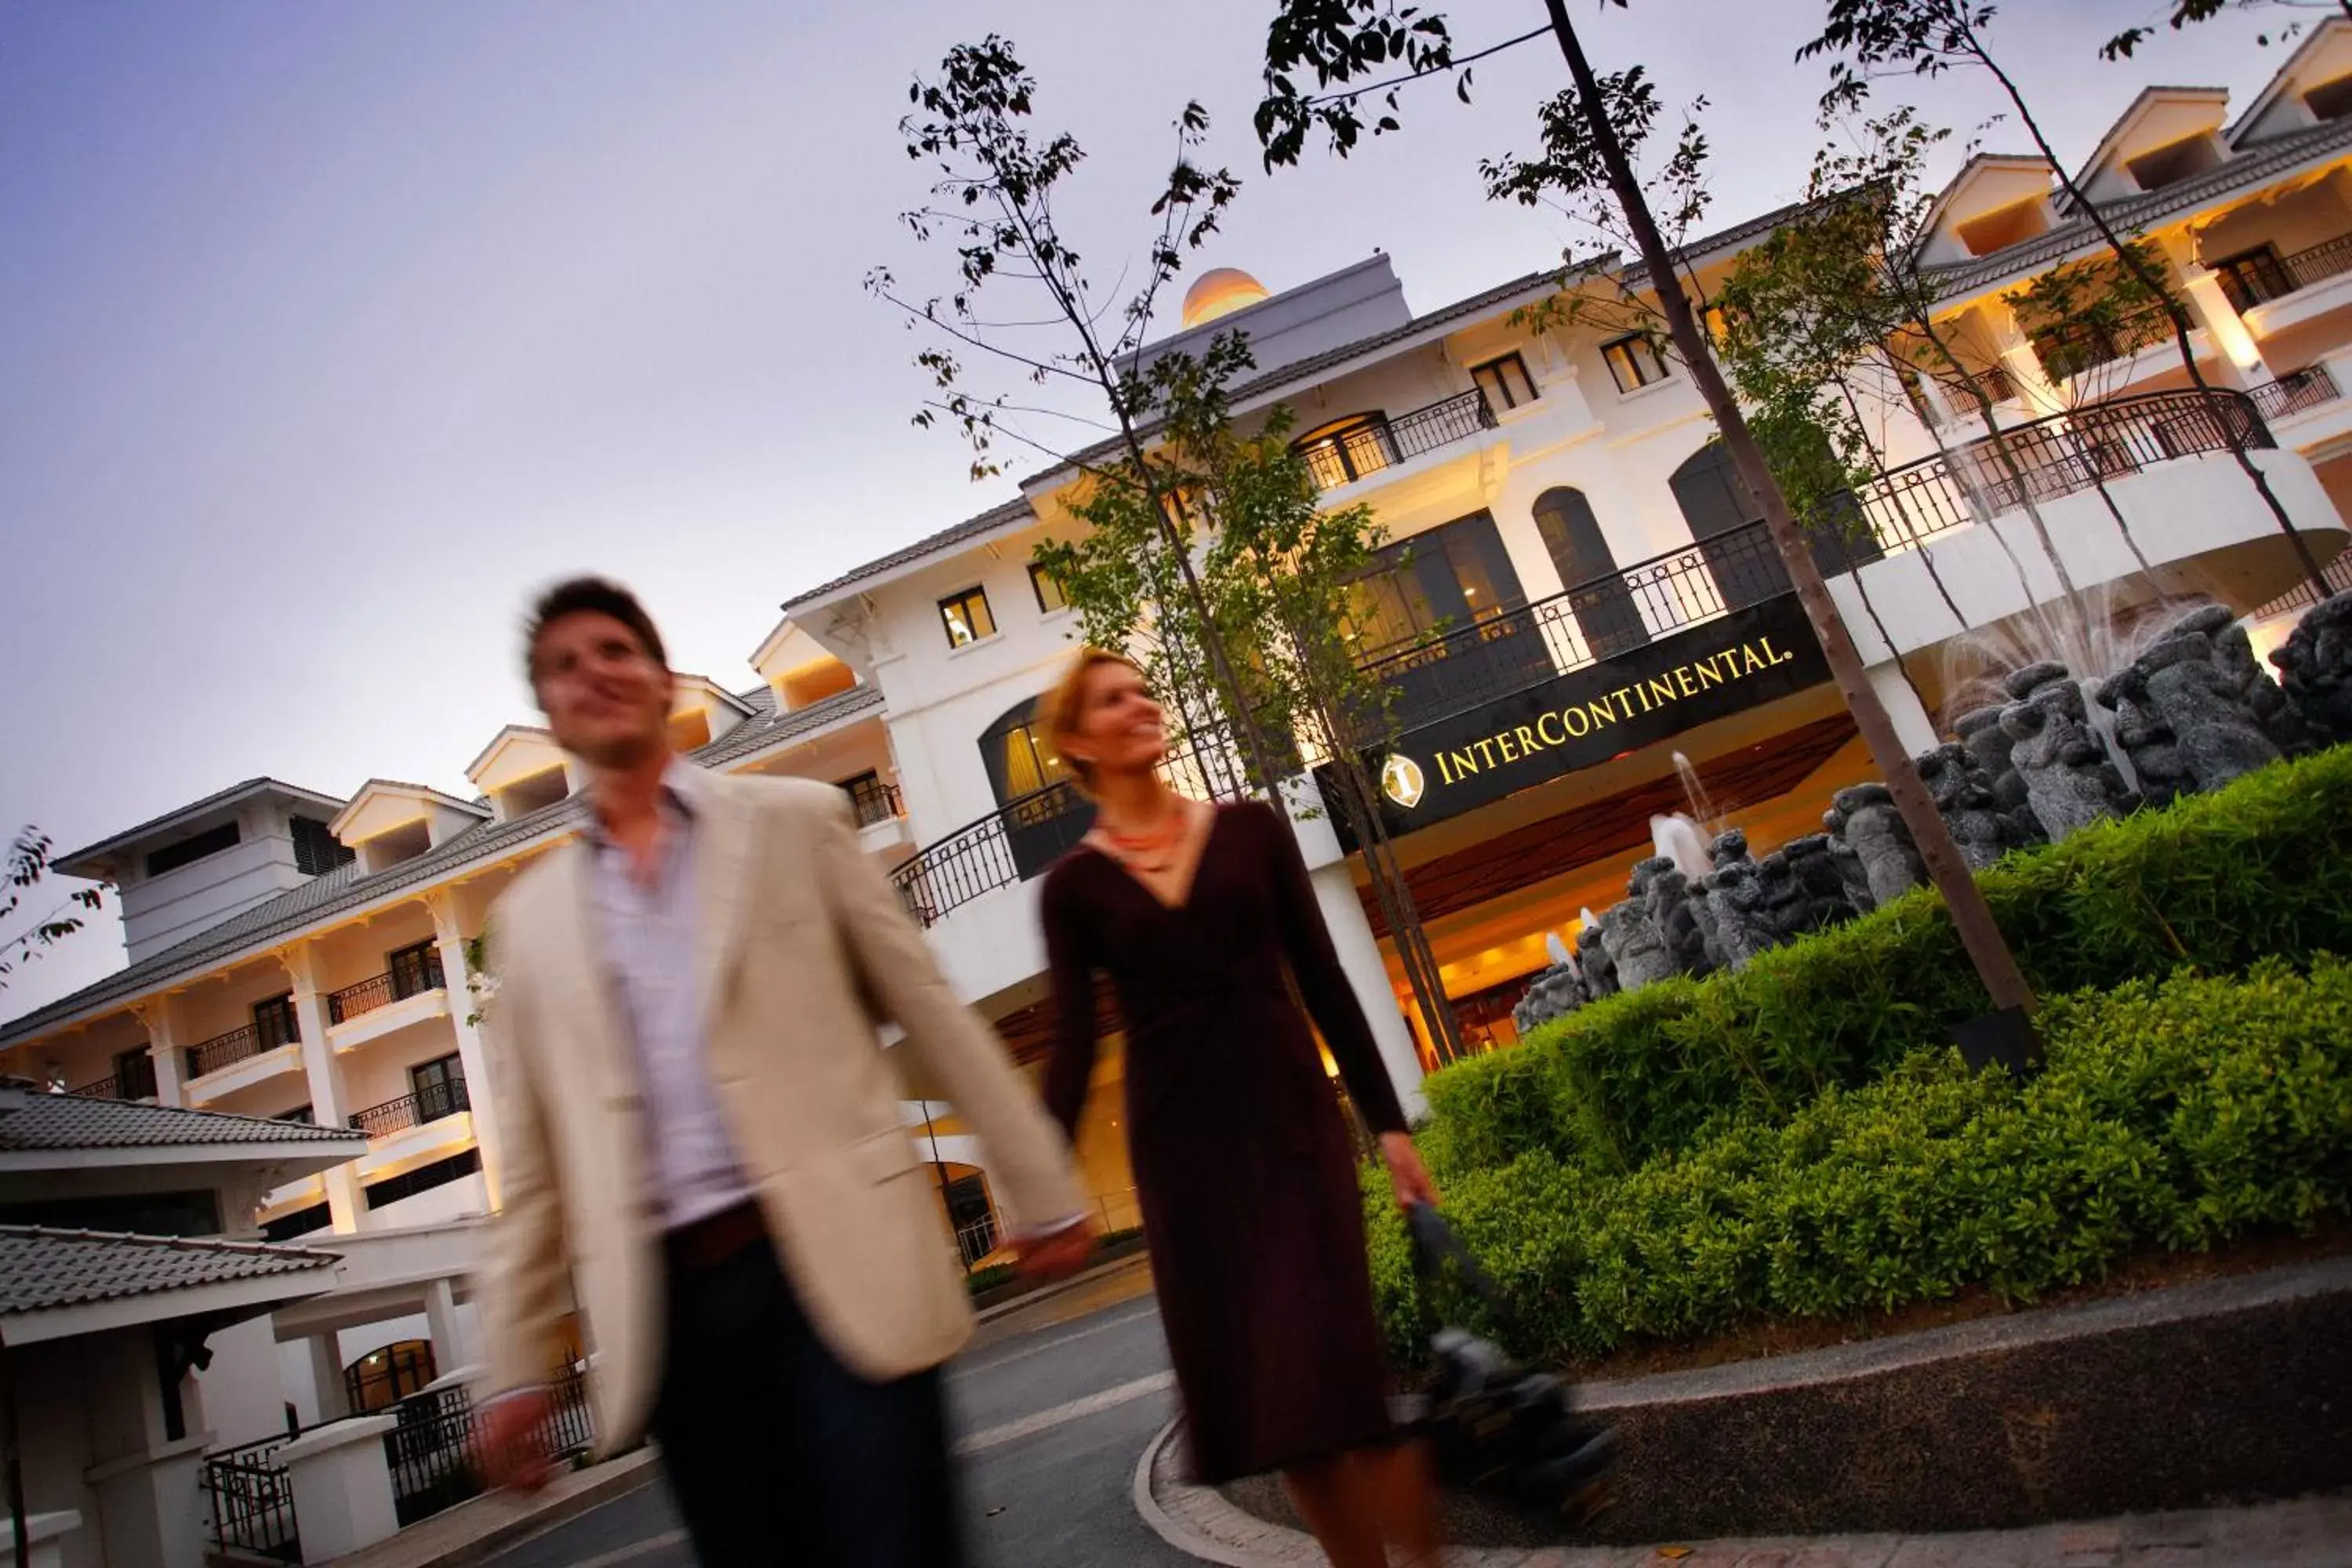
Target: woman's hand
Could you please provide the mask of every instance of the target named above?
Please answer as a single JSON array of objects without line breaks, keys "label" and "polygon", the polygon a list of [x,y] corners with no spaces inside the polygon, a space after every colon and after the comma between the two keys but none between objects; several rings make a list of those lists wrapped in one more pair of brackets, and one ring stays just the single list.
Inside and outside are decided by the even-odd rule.
[{"label": "woman's hand", "polygon": [[1408,1210],[1418,1203],[1434,1208],[1440,1206],[1440,1196],[1408,1133],[1391,1132],[1381,1134],[1380,1143],[1399,1208]]}]

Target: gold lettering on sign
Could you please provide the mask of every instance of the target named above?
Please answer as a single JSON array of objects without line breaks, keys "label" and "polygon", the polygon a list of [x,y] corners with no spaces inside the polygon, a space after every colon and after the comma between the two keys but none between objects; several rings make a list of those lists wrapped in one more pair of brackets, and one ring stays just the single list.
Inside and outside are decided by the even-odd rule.
[{"label": "gold lettering on sign", "polygon": [[1440,784],[1449,786],[1618,724],[1796,660],[1797,652],[1777,648],[1769,636],[1761,636],[1675,667],[1664,674],[1620,687],[1601,698],[1580,700],[1539,715],[1532,722],[1507,726],[1454,748],[1433,753]]}]

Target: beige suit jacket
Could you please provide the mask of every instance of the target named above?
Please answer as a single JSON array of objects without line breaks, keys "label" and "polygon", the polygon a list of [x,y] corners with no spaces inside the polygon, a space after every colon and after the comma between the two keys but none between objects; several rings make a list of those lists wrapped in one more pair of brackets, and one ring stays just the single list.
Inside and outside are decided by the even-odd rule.
[{"label": "beige suit jacket", "polygon": [[[956,998],[883,872],[858,843],[847,797],[835,786],[805,781],[711,777],[698,800],[695,869],[702,923],[696,984],[706,1051],[734,1149],[814,1328],[847,1367],[877,1382],[940,1364],[964,1344],[972,1318],[932,1179],[901,1122],[896,1053],[910,1052],[985,1145],[992,1189],[1017,1223],[1045,1224],[1084,1207],[1063,1142],[989,1029]],[[500,900],[488,922],[496,988],[483,1024],[502,1152],[502,1211],[494,1223],[480,1289],[493,1392],[545,1381],[569,1270],[581,1321],[601,1449],[625,1447],[645,1430],[662,1371],[664,1272],[635,1055],[600,957],[587,886],[588,847],[575,840],[526,871]],[[899,1024],[905,1039],[886,1053],[877,1035],[884,1019]]]}]

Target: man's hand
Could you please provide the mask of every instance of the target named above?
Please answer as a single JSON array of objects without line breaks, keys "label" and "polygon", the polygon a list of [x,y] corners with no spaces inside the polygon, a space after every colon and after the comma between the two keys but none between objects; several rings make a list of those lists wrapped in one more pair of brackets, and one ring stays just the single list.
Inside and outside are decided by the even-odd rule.
[{"label": "man's hand", "polygon": [[1399,1132],[1381,1133],[1379,1142],[1391,1180],[1394,1195],[1400,1210],[1408,1210],[1417,1204],[1424,1204],[1433,1208],[1440,1206],[1440,1196],[1408,1133]]},{"label": "man's hand", "polygon": [[550,1411],[550,1397],[541,1390],[520,1390],[490,1401],[481,1411],[485,1477],[493,1487],[529,1492],[541,1489],[552,1472],[540,1435]]},{"label": "man's hand", "polygon": [[1091,1220],[1082,1217],[1055,1230],[1016,1239],[1015,1244],[1021,1275],[1033,1282],[1047,1282],[1073,1275],[1085,1267],[1092,1253],[1097,1232]]}]

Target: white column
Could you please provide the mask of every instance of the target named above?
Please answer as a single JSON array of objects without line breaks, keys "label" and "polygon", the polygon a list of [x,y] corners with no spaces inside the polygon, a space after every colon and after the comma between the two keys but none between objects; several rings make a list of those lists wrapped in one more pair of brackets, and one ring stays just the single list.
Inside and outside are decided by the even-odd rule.
[{"label": "white column", "polygon": [[[328,1011],[325,997],[319,988],[314,944],[300,941],[280,951],[279,956],[289,974],[304,1065],[311,1100],[313,1121],[319,1126],[346,1127],[352,1107],[348,1106],[339,1064],[328,1038]],[[342,1235],[358,1231],[363,1206],[354,1164],[347,1163],[326,1171],[323,1178],[334,1231]]]},{"label": "white column", "polygon": [[[78,1510],[45,1512],[28,1512],[26,1523],[29,1559],[24,1568],[64,1568],[64,1539],[80,1529],[81,1516]],[[0,1568],[16,1568],[12,1515],[0,1515]]]},{"label": "white column", "polygon": [[149,1035],[149,1052],[153,1063],[158,1102],[163,1106],[184,1107],[186,1103],[184,1086],[185,1061],[183,1040],[175,999],[169,994],[151,998],[135,1008]]},{"label": "white column", "polygon": [[1906,679],[1900,662],[1892,660],[1871,667],[1867,672],[1869,682],[1893,722],[1898,737],[1909,755],[1916,757],[1937,749],[1943,742],[1931,716]]},{"label": "white column", "polygon": [[346,1421],[310,1433],[278,1450],[276,1458],[289,1472],[305,1564],[327,1563],[393,1536],[399,1529],[389,1466],[383,1437],[397,1425],[392,1417],[378,1415]]},{"label": "white column", "polygon": [[1379,945],[1349,872],[1349,861],[1342,858],[1313,871],[1309,877],[1343,970],[1370,1025],[1373,1037],[1408,1119],[1419,1118],[1427,1109],[1421,1087],[1423,1077],[1412,1030],[1400,1008]]},{"label": "white column", "polygon": [[437,1376],[468,1364],[458,1329],[452,1281],[446,1278],[431,1281],[426,1287],[425,1306],[429,1338],[433,1346]]},{"label": "white column", "polygon": [[2205,331],[2209,341],[2221,351],[2227,362],[2221,374],[2208,378],[2223,385],[2243,389],[2269,379],[2263,359],[2249,330],[2222,289],[2219,277],[2194,261],[2182,265],[2183,297],[2196,324]]},{"label": "white column", "polygon": [[308,1350],[319,1421],[322,1423],[350,1415],[347,1385],[336,1331],[329,1330],[309,1335],[304,1342]]},{"label": "white column", "polygon": [[491,1081],[478,1026],[471,1021],[478,1003],[468,984],[466,942],[457,916],[455,889],[444,889],[427,894],[426,902],[434,922],[435,935],[448,997],[449,1012],[465,1079],[488,1203],[494,1213],[500,1205],[500,1174],[495,1108],[491,1103]]}]

